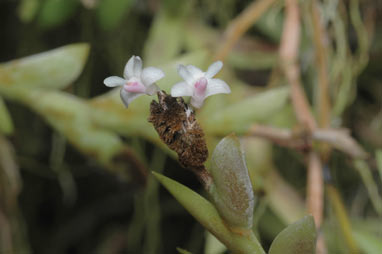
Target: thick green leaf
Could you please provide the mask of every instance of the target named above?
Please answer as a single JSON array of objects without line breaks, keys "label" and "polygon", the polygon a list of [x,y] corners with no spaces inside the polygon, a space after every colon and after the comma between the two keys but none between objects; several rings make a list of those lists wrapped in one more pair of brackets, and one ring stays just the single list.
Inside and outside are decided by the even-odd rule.
[{"label": "thick green leaf", "polygon": [[211,115],[203,115],[203,125],[207,129],[206,132],[214,132],[215,134],[226,135],[231,132],[242,133],[246,132],[253,123],[265,122],[269,119],[286,105],[289,94],[289,90],[285,87],[268,90],[249,97],[235,104],[230,105]]},{"label": "thick green leaf", "polygon": [[305,217],[294,223],[290,225],[285,229],[278,234],[271,245],[269,252],[269,254],[315,254],[316,230],[314,221],[312,216],[305,216]]},{"label": "thick green leaf", "polygon": [[8,87],[13,86],[22,86],[28,88],[32,88],[36,87],[43,88],[61,89],[66,87],[77,78],[82,71],[88,55],[89,49],[88,44],[81,43],[77,44],[73,44],[42,53],[0,64],[0,86],[4,86]]},{"label": "thick green leaf", "polygon": [[0,133],[2,133],[8,135],[12,133],[13,131],[13,123],[10,116],[5,104],[2,98],[0,96]]},{"label": "thick green leaf", "polygon": [[119,23],[123,17],[128,11],[132,5],[134,1],[130,0],[103,0],[99,2],[97,13],[98,20],[102,28],[106,30],[112,29],[119,24]]},{"label": "thick green leaf", "polygon": [[213,205],[203,197],[185,186],[175,181],[160,174],[153,172],[154,175],[161,183],[189,213],[193,216],[209,231],[218,239],[227,246],[227,248],[234,252],[245,254],[263,254],[265,253],[253,234],[245,235],[236,234],[230,231],[226,226]]},{"label": "thick green leaf", "polygon": [[210,169],[214,183],[210,190],[215,206],[220,214],[228,225],[233,228],[252,228],[253,218],[253,213],[255,200],[251,182],[242,149],[239,140],[235,135],[231,134],[219,142],[212,155]]},{"label": "thick green leaf", "polygon": [[103,129],[97,126],[92,123],[92,108],[83,100],[65,92],[55,91],[44,91],[39,89],[35,89],[24,96],[24,102],[31,108],[40,114],[56,129],[65,135],[75,147],[86,154],[91,154],[99,160],[104,163],[110,162],[113,156],[117,154],[122,148],[122,143],[118,136],[114,133]]},{"label": "thick green leaf", "polygon": [[79,0],[44,0],[42,7],[38,16],[38,21],[41,26],[45,28],[52,28],[60,25],[66,22],[75,12],[79,4]]}]

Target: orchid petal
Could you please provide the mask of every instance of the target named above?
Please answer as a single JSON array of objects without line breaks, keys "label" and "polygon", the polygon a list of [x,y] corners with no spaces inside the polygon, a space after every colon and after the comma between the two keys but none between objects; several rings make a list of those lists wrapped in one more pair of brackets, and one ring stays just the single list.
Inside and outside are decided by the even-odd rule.
[{"label": "orchid petal", "polygon": [[204,99],[207,97],[205,96],[194,95],[194,97],[193,95],[190,102],[192,106],[196,108],[200,108],[203,104],[204,103]]},{"label": "orchid petal", "polygon": [[192,65],[187,65],[186,67],[189,72],[193,76],[194,80],[196,80],[204,76],[204,75],[203,71],[196,67]]},{"label": "orchid petal", "polygon": [[151,96],[152,95],[153,95],[160,90],[158,86],[156,84],[152,84],[146,88],[146,92],[145,92],[146,94]]},{"label": "orchid petal", "polygon": [[207,78],[211,78],[217,74],[221,69],[223,65],[223,63],[221,61],[217,61],[215,62],[209,66],[208,70],[206,71],[205,76]]},{"label": "orchid petal", "polygon": [[195,81],[195,79],[194,79],[192,74],[189,71],[184,65],[179,65],[178,68],[178,73],[189,85],[193,85],[193,84]]},{"label": "orchid petal", "polygon": [[221,93],[226,94],[230,93],[231,91],[228,85],[225,81],[218,79],[210,79],[207,87],[205,97],[211,96],[212,95]]},{"label": "orchid petal", "polygon": [[135,99],[144,94],[145,93],[130,93],[126,91],[126,90],[122,88],[120,92],[120,96],[122,101],[126,108],[128,108],[129,104]]},{"label": "orchid petal", "polygon": [[122,85],[126,84],[126,80],[122,78],[116,76],[113,76],[109,77],[104,80],[104,84],[108,87],[124,86]]},{"label": "orchid petal", "polygon": [[147,87],[161,79],[165,76],[164,72],[161,70],[157,68],[153,67],[148,67],[143,69],[141,77],[142,83]]},{"label": "orchid petal", "polygon": [[140,77],[142,69],[142,61],[140,57],[138,56],[132,56],[127,63],[124,69],[124,77],[127,79],[129,79],[133,77]]},{"label": "orchid petal", "polygon": [[171,90],[171,96],[174,97],[188,96],[192,96],[193,94],[193,90],[192,86],[191,86],[185,82],[179,82],[174,85]]}]

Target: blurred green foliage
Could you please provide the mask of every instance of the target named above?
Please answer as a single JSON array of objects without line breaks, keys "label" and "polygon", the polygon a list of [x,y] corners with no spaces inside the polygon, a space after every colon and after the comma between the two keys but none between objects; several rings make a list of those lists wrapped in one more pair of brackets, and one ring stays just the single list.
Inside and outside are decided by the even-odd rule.
[{"label": "blurred green foliage", "polygon": [[[195,216],[206,216],[199,219],[207,229],[221,228],[223,242],[235,250],[235,241],[222,222],[215,208],[204,198],[189,189],[200,189],[194,176],[180,168],[173,153],[164,146],[147,120],[151,98],[141,96],[126,110],[120,101],[118,89],[108,91],[101,81],[108,76],[122,74],[124,65],[131,55],[141,55],[145,66],[155,66],[163,69],[167,76],[157,84],[167,92],[180,79],[176,72],[177,64],[192,64],[204,69],[211,63],[216,49],[222,42],[224,28],[251,2],[244,0],[157,1],[107,0],[22,0],[0,2],[0,22],[3,33],[0,55],[0,197],[0,253],[168,253],[183,252],[217,254],[213,248],[205,248],[212,240],[205,239],[205,232],[167,192],[163,192],[149,172],[164,170],[164,174],[190,187],[185,187],[162,175],[155,175],[174,195],[186,195],[187,204],[182,204]],[[296,126],[288,89],[278,67],[278,51],[284,17],[284,1],[277,1],[235,46],[225,60],[223,69],[219,76],[231,86],[232,94],[209,97],[203,108],[197,112],[198,121],[204,130],[210,153],[223,137],[233,132],[240,136],[246,153],[249,175],[258,200],[254,213],[254,230],[261,243],[271,254],[280,253],[289,246],[301,246],[290,231],[297,231],[299,236],[313,235],[312,218],[306,217],[292,224],[306,214],[304,203],[306,173],[301,153],[272,145],[269,141],[246,135],[254,123],[289,128]],[[381,29],[380,4],[375,1],[319,1],[321,20],[327,32],[328,75],[332,105],[331,127],[348,127],[355,138],[370,154],[369,159],[357,162],[336,150],[324,166],[326,177],[342,196],[344,211],[350,220],[350,238],[362,253],[380,254],[381,229],[382,145]],[[317,115],[317,73],[309,7],[310,1],[301,2],[302,40],[299,56],[304,87],[313,106],[312,111]],[[326,202],[323,230],[329,253],[347,253],[349,245],[344,234],[341,213],[336,203]]]}]

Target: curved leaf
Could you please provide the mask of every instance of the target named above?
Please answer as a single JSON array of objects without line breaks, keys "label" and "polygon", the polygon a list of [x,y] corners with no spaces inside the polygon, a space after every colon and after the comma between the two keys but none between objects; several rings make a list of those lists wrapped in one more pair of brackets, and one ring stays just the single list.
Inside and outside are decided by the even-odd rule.
[{"label": "curved leaf", "polygon": [[197,219],[200,223],[229,249],[234,252],[245,254],[263,254],[265,253],[253,234],[245,235],[236,234],[228,230],[214,206],[204,198],[195,192],[183,185],[163,175],[153,172],[154,175],[161,183],[189,213]]},{"label": "curved leaf", "polygon": [[287,87],[282,87],[269,90],[255,95],[220,110],[212,115],[204,116],[203,119],[205,123],[202,125],[206,127],[206,132],[212,132],[216,134],[225,135],[230,132],[243,133],[254,123],[259,122],[266,122],[269,118],[280,110],[286,105],[289,94]]},{"label": "curved leaf", "polygon": [[239,140],[233,133],[219,142],[212,155],[210,171],[212,175],[214,184],[212,186],[210,192],[214,200],[215,205],[220,214],[228,225],[233,228],[252,228],[253,218],[253,214],[255,199],[249,174]]},{"label": "curved leaf", "polygon": [[312,216],[305,216],[305,217],[294,223],[290,225],[278,234],[271,245],[269,252],[269,254],[315,254],[316,230],[314,221]]},{"label": "curved leaf", "polygon": [[44,88],[61,89],[67,86],[77,78],[82,71],[88,55],[89,49],[88,44],[82,43],[73,44],[38,54],[0,64],[0,86],[22,86],[30,88],[35,87]]}]

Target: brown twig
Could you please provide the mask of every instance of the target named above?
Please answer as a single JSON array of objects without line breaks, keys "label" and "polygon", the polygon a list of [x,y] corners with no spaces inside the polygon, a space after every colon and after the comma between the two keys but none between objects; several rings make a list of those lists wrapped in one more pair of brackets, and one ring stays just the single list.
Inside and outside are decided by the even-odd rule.
[{"label": "brown twig", "polygon": [[253,1],[243,12],[230,23],[224,34],[223,44],[221,43],[215,55],[215,59],[223,61],[227,55],[231,50],[237,41],[263,14],[276,0],[260,0],[258,1]]},{"label": "brown twig", "polygon": [[[309,104],[301,85],[300,76],[300,70],[297,62],[298,56],[300,29],[300,19],[298,2],[295,0],[286,0],[286,12],[280,48],[281,65],[291,89],[292,102],[297,119],[302,126],[307,128],[308,131],[313,132],[316,128],[317,124],[310,110]],[[323,180],[321,160],[318,154],[312,149],[307,156],[308,161],[307,196],[307,205],[308,211],[313,215],[317,227],[320,228],[323,216]],[[317,245],[317,253],[326,253],[325,245],[322,236],[320,236]]]},{"label": "brown twig", "polygon": [[309,172],[308,170],[307,182],[311,184],[308,185],[307,194],[307,204],[309,211],[313,214],[315,221],[316,225],[319,226],[322,224],[323,215],[322,210],[323,212],[323,183],[322,168],[321,161],[318,154],[312,150],[308,156],[308,164]]},{"label": "brown twig", "polygon": [[365,159],[369,157],[368,153],[353,139],[347,129],[322,129],[318,128],[311,132],[301,129],[290,130],[282,128],[278,128],[256,124],[254,124],[249,131],[249,135],[259,136],[270,140],[274,143],[282,146],[292,148],[303,151],[311,150],[313,142],[319,142],[320,146],[324,144],[337,149],[355,159]]},{"label": "brown twig", "polygon": [[306,135],[302,132],[296,132],[289,129],[270,127],[272,126],[265,126],[257,124],[254,124],[249,131],[249,135],[252,135],[262,137],[271,140],[272,142],[281,146],[287,147],[299,150],[305,150],[310,149],[311,145],[311,137]]},{"label": "brown twig", "polygon": [[321,23],[319,11],[316,1],[311,1],[311,7],[313,30],[313,41],[315,49],[315,58],[318,71],[318,87],[319,91],[318,96],[318,107],[319,123],[320,127],[325,128],[329,127],[330,123],[330,107],[329,90],[329,86],[327,64],[327,56],[326,45],[327,36],[323,27]]},{"label": "brown twig", "polygon": [[306,97],[301,85],[300,76],[300,70],[297,62],[299,45],[300,29],[300,23],[299,8],[297,2],[294,0],[286,0],[286,16],[284,24],[279,53],[280,54],[281,66],[291,88],[292,103],[298,120],[302,125],[307,127],[311,131],[316,128],[316,123],[310,111],[310,108]]}]

